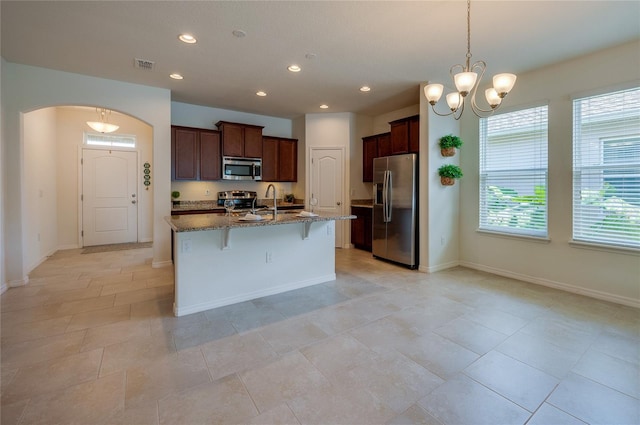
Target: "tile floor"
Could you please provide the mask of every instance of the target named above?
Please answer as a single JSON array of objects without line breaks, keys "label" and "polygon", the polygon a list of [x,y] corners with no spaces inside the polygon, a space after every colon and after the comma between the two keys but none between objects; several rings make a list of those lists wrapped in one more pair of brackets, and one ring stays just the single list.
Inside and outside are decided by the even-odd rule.
[{"label": "tile floor", "polygon": [[630,308],[462,268],[431,274],[410,271],[374,259],[360,250],[337,250],[337,281],[178,318],[172,316],[172,269],[151,269],[151,249],[135,250],[83,255],[77,250],[58,252],[31,273],[29,286],[11,289],[1,296],[1,424],[23,424],[332,424],[636,424],[640,423],[640,311]]}]

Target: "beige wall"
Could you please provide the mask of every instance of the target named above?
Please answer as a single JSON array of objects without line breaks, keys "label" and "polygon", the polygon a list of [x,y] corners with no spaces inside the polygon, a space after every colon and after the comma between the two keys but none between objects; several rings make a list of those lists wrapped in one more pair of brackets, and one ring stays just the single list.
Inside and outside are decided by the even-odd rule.
[{"label": "beige wall", "polygon": [[522,108],[541,103],[549,103],[548,155],[549,159],[548,221],[550,243],[542,243],[531,239],[494,236],[478,232],[478,120],[466,112],[462,122],[461,137],[465,143],[460,152],[461,164],[465,175],[461,182],[460,213],[460,264],[475,268],[631,305],[640,306],[640,255],[613,249],[590,249],[570,245],[572,234],[572,96],[596,92],[604,92],[632,84],[638,85],[640,65],[640,40],[624,45],[520,75],[513,91],[505,101],[505,110]]},{"label": "beige wall", "polygon": [[23,255],[27,270],[30,271],[55,252],[58,245],[57,216],[57,193],[58,189],[56,161],[51,160],[56,157],[57,145],[56,141],[57,115],[55,108],[45,108],[24,115],[24,160],[26,165],[24,176],[24,186],[22,194],[24,208],[23,219],[24,238]]}]

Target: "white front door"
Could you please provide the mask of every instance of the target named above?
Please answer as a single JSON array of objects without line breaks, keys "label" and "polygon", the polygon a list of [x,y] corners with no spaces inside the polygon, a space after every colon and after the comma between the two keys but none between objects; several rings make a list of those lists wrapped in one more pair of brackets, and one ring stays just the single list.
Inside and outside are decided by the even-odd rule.
[{"label": "white front door", "polygon": [[[317,205],[313,208],[321,212],[334,213],[339,214],[343,213],[343,150],[332,148],[311,148],[311,172],[310,181],[311,195],[309,199],[313,198],[317,199]],[[335,227],[335,247],[343,247],[343,221],[337,219]]]},{"label": "white front door", "polygon": [[82,149],[82,176],[83,246],[110,244],[132,242],[137,242],[137,152],[127,151]]}]

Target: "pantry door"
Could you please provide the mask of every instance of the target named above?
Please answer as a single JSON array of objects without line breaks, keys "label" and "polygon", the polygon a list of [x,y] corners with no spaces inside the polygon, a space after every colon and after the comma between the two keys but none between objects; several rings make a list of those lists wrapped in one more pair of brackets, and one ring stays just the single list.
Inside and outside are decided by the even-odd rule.
[{"label": "pantry door", "polygon": [[[342,214],[344,210],[343,189],[344,182],[343,149],[339,148],[311,148],[311,162],[310,185],[311,193],[307,200],[307,205],[310,205],[310,199],[315,198],[318,204],[312,208],[318,211],[327,213]],[[335,246],[341,248],[343,245],[344,220],[337,220],[335,223]]]},{"label": "pantry door", "polygon": [[137,186],[137,152],[132,151],[82,149],[82,193],[81,197],[83,222],[82,228],[83,246],[87,246],[133,242],[137,242],[137,215],[138,211]]}]

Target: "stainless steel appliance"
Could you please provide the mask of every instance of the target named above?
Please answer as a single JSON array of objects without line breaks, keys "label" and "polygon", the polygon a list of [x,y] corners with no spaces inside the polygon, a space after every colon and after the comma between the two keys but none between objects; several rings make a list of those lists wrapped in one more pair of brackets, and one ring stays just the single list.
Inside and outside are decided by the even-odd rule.
[{"label": "stainless steel appliance", "polygon": [[264,205],[256,205],[257,199],[257,195],[255,191],[235,190],[226,191],[218,192],[218,196],[217,205],[224,206],[224,202],[229,199],[234,202],[234,210],[236,211],[249,210],[259,208],[264,208]]},{"label": "stainless steel appliance", "polygon": [[418,267],[417,240],[418,229],[417,222],[417,154],[406,154],[375,158],[373,164],[373,179],[374,187],[372,252],[375,257],[388,260],[414,268]]},{"label": "stainless steel appliance", "polygon": [[262,180],[262,159],[260,158],[223,157],[222,162],[222,178],[228,180]]}]

